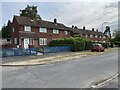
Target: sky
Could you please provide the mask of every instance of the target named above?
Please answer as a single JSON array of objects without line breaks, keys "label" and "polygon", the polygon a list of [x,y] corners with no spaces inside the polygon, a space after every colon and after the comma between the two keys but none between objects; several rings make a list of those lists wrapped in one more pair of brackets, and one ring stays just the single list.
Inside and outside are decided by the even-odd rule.
[{"label": "sky", "polygon": [[[19,2],[15,1],[9,2],[5,1],[7,2],[2,1],[0,4],[1,8],[0,12],[2,13],[0,17],[2,18],[2,22],[0,23],[0,27],[1,27],[5,24],[6,24],[8,20],[10,20],[12,21],[14,15],[20,16],[19,15],[19,10],[23,9],[28,5],[33,5],[37,6],[38,13],[41,17],[43,20],[52,21],[55,19],[53,18],[57,18],[57,22],[65,24],[67,26],[71,27],[73,25],[79,27],[77,28],[82,28],[84,25],[87,29],[91,30],[92,28],[99,29],[99,31],[102,31],[102,23],[105,30],[105,26],[108,25],[111,27],[111,31],[113,32],[113,30],[118,29],[118,3],[117,1],[107,2],[88,2],[90,1],[82,2],[62,2],[54,2],[56,1],[50,2],[48,1],[44,2],[40,2],[36,1],[32,2],[28,1],[24,2]],[[109,23],[104,23],[104,22],[108,22]]]}]

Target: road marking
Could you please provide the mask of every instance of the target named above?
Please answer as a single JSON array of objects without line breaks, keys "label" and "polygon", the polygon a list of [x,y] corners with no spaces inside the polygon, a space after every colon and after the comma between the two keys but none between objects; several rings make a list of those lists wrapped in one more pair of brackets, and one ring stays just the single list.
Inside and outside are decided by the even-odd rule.
[{"label": "road marking", "polygon": [[118,73],[113,76],[105,80],[103,80],[103,82],[98,83],[97,81],[97,83],[92,85],[91,88],[100,88],[104,86],[111,81],[117,77],[118,77],[119,73]]}]

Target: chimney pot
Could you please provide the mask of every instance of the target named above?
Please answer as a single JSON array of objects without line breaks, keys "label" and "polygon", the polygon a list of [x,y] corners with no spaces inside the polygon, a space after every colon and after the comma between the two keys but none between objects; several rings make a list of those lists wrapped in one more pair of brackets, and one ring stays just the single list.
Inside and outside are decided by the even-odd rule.
[{"label": "chimney pot", "polygon": [[57,23],[57,19],[55,17],[54,22],[55,23]]},{"label": "chimney pot", "polygon": [[85,26],[84,25],[83,30],[85,30]]},{"label": "chimney pot", "polygon": [[74,28],[74,25],[72,25],[72,28]]},{"label": "chimney pot", "polygon": [[92,31],[94,31],[94,28],[92,28]]}]

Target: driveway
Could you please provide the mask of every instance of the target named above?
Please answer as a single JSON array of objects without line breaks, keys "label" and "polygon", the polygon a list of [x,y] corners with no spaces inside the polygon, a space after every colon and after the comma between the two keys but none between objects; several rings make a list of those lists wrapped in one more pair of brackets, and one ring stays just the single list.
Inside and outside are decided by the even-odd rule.
[{"label": "driveway", "polygon": [[2,68],[3,84],[2,83],[3,88],[86,88],[90,87],[93,83],[107,78],[112,76],[116,73],[118,72],[118,51],[116,51],[102,55],[86,57],[86,58],[75,60],[71,60],[69,61],[52,64],[42,65],[35,66],[17,67],[4,67]]}]

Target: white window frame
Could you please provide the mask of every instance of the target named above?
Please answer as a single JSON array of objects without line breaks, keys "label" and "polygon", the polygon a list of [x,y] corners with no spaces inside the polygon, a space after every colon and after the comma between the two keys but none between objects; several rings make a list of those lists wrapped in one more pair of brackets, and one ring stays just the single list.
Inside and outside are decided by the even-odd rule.
[{"label": "white window frame", "polygon": [[14,44],[17,44],[17,38],[14,38]]},{"label": "white window frame", "polygon": [[[32,45],[34,44],[34,39],[32,38],[29,39],[29,44]],[[32,42],[31,43],[31,41],[32,41]]]},{"label": "white window frame", "polygon": [[21,45],[21,38],[19,38],[19,45]]},{"label": "white window frame", "polygon": [[97,34],[96,36],[95,34],[95,38],[98,38]]},{"label": "white window frame", "polygon": [[31,32],[31,26],[24,26],[24,31],[28,31]]},{"label": "white window frame", "polygon": [[39,38],[39,45],[47,45],[47,38]]},{"label": "white window frame", "polygon": [[47,33],[47,28],[39,28],[39,32],[43,33]]},{"label": "white window frame", "polygon": [[59,30],[57,29],[53,29],[53,34],[59,34]]},{"label": "white window frame", "polygon": [[90,38],[93,38],[93,35],[90,35]]},{"label": "white window frame", "polygon": [[100,38],[102,38],[101,34],[99,37]]},{"label": "white window frame", "polygon": [[65,35],[68,35],[68,31],[64,31]]},{"label": "white window frame", "polygon": [[14,33],[14,29],[13,27],[13,31]]},{"label": "white window frame", "polygon": [[104,40],[106,37],[107,36],[103,36]]}]

